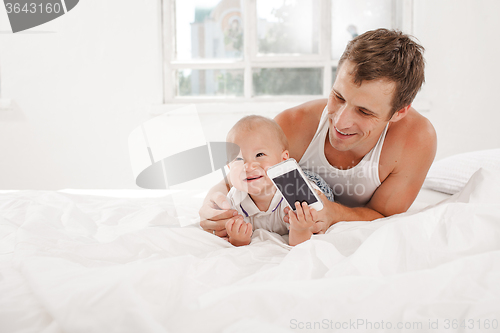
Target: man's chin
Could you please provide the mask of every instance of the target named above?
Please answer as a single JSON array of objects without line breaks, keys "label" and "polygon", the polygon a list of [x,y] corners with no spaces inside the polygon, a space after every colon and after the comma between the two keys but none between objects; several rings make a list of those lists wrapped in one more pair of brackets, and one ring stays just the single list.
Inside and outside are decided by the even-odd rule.
[{"label": "man's chin", "polygon": [[335,139],[330,138],[329,141],[330,145],[336,150],[342,152],[351,150],[354,145],[354,142],[351,142],[339,141]]}]

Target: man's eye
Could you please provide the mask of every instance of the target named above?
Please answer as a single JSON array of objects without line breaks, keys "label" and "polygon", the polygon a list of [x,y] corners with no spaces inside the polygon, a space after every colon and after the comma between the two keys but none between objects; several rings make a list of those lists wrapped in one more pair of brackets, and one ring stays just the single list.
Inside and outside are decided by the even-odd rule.
[{"label": "man's eye", "polygon": [[337,95],[334,95],[336,99],[337,99],[342,102],[344,101],[344,99]]},{"label": "man's eye", "polygon": [[264,153],[259,153],[255,156],[257,157],[261,157],[265,155]]},{"label": "man's eye", "polygon": [[360,112],[364,115],[368,116],[372,114],[366,112],[361,109],[359,109],[359,113]]}]

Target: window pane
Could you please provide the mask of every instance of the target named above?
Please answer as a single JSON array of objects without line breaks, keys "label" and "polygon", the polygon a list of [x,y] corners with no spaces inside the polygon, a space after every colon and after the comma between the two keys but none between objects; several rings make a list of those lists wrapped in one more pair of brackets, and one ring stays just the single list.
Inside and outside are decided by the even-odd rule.
[{"label": "window pane", "polygon": [[194,1],[176,0],[176,48],[178,60],[225,58],[241,58],[243,50],[243,20],[242,9],[239,1],[201,0]]},{"label": "window pane", "polygon": [[293,53],[304,54],[318,54],[319,46],[319,39],[320,7],[319,0],[257,0],[257,18],[258,52],[262,54],[289,54]]},{"label": "window pane", "polygon": [[392,28],[392,0],[332,0],[332,59],[339,59],[343,52],[348,42],[354,37],[367,31],[379,28]]},{"label": "window pane", "polygon": [[255,96],[270,95],[322,95],[322,87],[323,75],[322,68],[259,68],[257,69],[253,69],[253,93]]},{"label": "window pane", "polygon": [[333,86],[333,85],[335,81],[337,73],[337,67],[332,67],[332,88]]},{"label": "window pane", "polygon": [[243,96],[243,70],[210,69],[204,70],[198,70],[184,69],[177,71],[178,92],[177,93],[178,96]]}]

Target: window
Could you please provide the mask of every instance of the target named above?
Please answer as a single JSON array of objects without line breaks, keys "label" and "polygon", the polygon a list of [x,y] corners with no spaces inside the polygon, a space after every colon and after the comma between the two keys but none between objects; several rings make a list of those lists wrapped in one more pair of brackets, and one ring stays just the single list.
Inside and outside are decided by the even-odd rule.
[{"label": "window", "polygon": [[382,27],[399,29],[411,33],[411,10],[412,0],[192,0],[163,0],[163,42],[165,102],[235,100],[288,100],[298,97],[319,97],[328,95],[334,80],[338,61],[348,41],[357,35],[369,30]]}]

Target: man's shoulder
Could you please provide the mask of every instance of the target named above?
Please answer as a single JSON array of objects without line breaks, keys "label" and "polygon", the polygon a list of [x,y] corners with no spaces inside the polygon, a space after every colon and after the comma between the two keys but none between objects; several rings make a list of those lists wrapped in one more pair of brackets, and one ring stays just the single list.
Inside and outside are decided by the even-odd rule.
[{"label": "man's shoulder", "polygon": [[436,153],[437,139],[435,129],[429,120],[420,114],[415,109],[410,109],[408,115],[399,121],[391,124],[387,134],[381,158],[385,159],[386,162],[394,160],[396,163],[395,167],[399,165],[403,167],[409,165],[413,159],[417,158],[426,159],[433,159]]},{"label": "man's shoulder", "polygon": [[274,119],[282,126],[295,126],[301,122],[306,122],[306,124],[311,123],[319,123],[320,118],[323,111],[327,103],[327,99],[320,99],[316,100],[313,100],[285,110],[278,114]]},{"label": "man's shoulder", "polygon": [[428,120],[413,109],[405,117],[396,122],[391,122],[383,146],[379,166],[379,176],[383,184],[378,188],[367,206],[387,216],[406,211],[415,199],[425,179],[427,173],[434,159],[436,151],[436,134],[432,125]]},{"label": "man's shoulder", "polygon": [[306,150],[315,133],[321,118],[322,113],[327,103],[327,99],[321,99],[317,100],[314,100],[283,111],[274,118],[283,130],[290,144],[290,156],[298,160]]},{"label": "man's shoulder", "polygon": [[425,146],[436,144],[436,133],[434,128],[430,121],[412,108],[406,117],[397,122],[392,124],[389,132],[388,133],[387,139],[398,143],[402,149],[414,148],[418,146],[426,145]]}]

